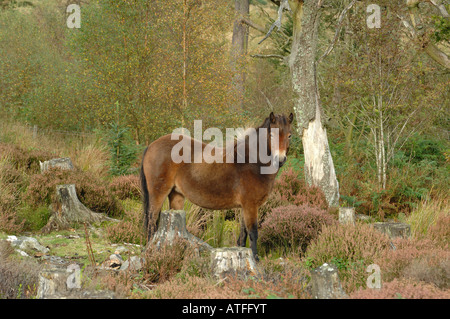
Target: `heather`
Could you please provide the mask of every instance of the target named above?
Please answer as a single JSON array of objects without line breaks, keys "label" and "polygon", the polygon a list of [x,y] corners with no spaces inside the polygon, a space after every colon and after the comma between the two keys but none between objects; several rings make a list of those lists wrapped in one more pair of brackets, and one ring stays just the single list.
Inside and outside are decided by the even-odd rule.
[{"label": "heather", "polygon": [[383,284],[382,289],[373,289],[367,288],[356,291],[349,295],[349,298],[356,299],[450,299],[450,291],[448,290],[443,291],[437,288],[433,285],[415,281],[403,280],[393,279],[395,280]]},{"label": "heather", "polygon": [[138,200],[141,198],[140,181],[138,175],[122,175],[112,178],[109,186],[111,190],[116,197],[121,200],[130,199],[134,199]]},{"label": "heather", "polygon": [[110,216],[117,216],[121,214],[122,208],[116,197],[112,193],[110,188],[106,187],[102,180],[86,172],[75,170],[63,170],[55,168],[40,174],[35,174],[30,177],[31,182],[25,195],[25,201],[34,207],[43,204],[49,205],[55,201],[55,194],[56,185],[63,184],[75,184],[78,197],[83,204],[94,212],[105,213]]},{"label": "heather", "polygon": [[382,276],[383,281],[389,282],[397,278],[411,279],[432,284],[437,287],[444,289],[450,288],[450,252],[447,245],[445,248],[437,245],[432,241],[428,239],[399,239],[392,241],[395,249],[387,250],[374,261],[383,269]]},{"label": "heather", "polygon": [[268,198],[265,204],[260,207],[259,211],[260,213],[259,218],[260,222],[264,221],[266,215],[272,211],[275,207],[292,205],[301,206],[307,205],[311,207],[323,210],[327,210],[328,206],[326,199],[322,191],[317,187],[308,185],[302,175],[302,171],[294,169],[294,168],[290,166],[280,171],[274,184],[273,189]]},{"label": "heather", "polygon": [[[450,204],[449,75],[449,6],[442,1],[361,1],[199,0],[74,1],[81,9],[81,28],[68,26],[78,18],[67,10],[70,1],[0,0],[0,209],[0,298],[35,298],[38,273],[51,256],[81,265],[84,287],[113,290],[121,298],[310,298],[311,271],[326,262],[336,264],[340,281],[349,298],[449,298]],[[258,127],[270,113],[293,115],[286,162],[278,173],[271,191],[257,213],[260,278],[218,280],[209,276],[209,259],[181,243],[162,249],[146,248],[139,173],[143,150],[158,138],[183,126],[193,136],[196,119],[201,121],[206,144],[208,128],[219,128],[225,137],[227,128]],[[241,207],[221,211],[202,208],[186,200],[187,231],[214,247],[236,247],[243,217]],[[42,230],[58,209],[55,190],[58,184],[75,184],[78,200],[90,210],[116,219],[92,225],[81,224],[43,234]],[[125,260],[138,255],[147,259],[140,271],[100,269],[117,249]],[[11,235],[32,237],[50,250],[46,255],[32,250],[24,257],[4,240]],[[371,227],[372,222],[402,222],[411,226],[410,238],[390,239]],[[69,157],[75,168],[72,172],[55,169],[40,173],[40,161]],[[336,214],[339,207],[353,207],[358,218],[355,225],[340,225]],[[368,265],[380,266],[382,290],[367,288]],[[329,207],[326,196],[340,193],[336,207]],[[377,19],[377,6],[380,10],[380,28],[368,26]],[[284,2],[292,10],[278,10]],[[161,210],[170,209],[167,198]],[[323,192],[328,182],[334,190]],[[273,29],[278,11],[282,15]],[[214,135],[214,143],[223,142]]]},{"label": "heather", "polygon": [[283,206],[278,207],[267,213],[265,218],[261,226],[259,239],[262,246],[269,250],[278,247],[285,250],[297,251],[302,254],[306,249],[309,243],[317,237],[320,232],[323,225],[331,225],[335,220],[327,211],[304,204],[300,206],[295,205]]},{"label": "heather", "polygon": [[359,223],[355,225],[344,225],[336,224],[323,227],[319,236],[308,247],[305,254],[305,263],[312,269],[320,266],[325,263],[333,263],[338,267],[339,275],[343,282],[343,286],[346,291],[352,291],[360,287],[365,286],[367,275],[364,270],[371,264],[376,263],[377,258],[386,250],[390,248],[390,242],[388,237],[382,234],[369,225]]}]

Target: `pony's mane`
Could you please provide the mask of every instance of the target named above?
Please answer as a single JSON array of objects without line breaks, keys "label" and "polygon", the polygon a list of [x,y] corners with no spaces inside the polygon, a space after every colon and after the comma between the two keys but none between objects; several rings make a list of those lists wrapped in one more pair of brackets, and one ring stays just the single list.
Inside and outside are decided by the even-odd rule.
[{"label": "pony's mane", "polygon": [[257,127],[246,127],[244,130],[240,131],[237,132],[237,136],[235,138],[235,142],[237,143],[242,141],[245,140],[246,137],[253,133],[258,132],[259,128],[269,128],[270,124],[270,120],[268,116],[261,125]]}]

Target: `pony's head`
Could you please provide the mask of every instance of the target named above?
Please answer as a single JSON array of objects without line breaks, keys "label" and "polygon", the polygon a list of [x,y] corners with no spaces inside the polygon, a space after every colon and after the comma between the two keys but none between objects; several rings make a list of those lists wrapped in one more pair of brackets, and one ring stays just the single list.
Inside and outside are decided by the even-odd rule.
[{"label": "pony's head", "polygon": [[293,121],[293,116],[292,112],[287,118],[285,115],[275,115],[272,111],[269,116],[266,120],[270,133],[269,148],[273,157],[275,161],[279,163],[279,167],[283,166],[287,159],[287,153],[288,153],[291,135],[291,124]]}]

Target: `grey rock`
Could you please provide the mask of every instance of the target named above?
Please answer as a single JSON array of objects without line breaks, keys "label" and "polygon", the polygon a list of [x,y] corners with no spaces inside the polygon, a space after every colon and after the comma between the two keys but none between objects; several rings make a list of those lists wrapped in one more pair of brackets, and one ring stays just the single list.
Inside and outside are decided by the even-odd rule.
[{"label": "grey rock", "polygon": [[315,269],[311,272],[312,296],[315,299],[337,299],[346,298],[347,296],[341,286],[338,274],[338,270],[336,266],[332,264],[325,263],[321,266]]},{"label": "grey rock", "polygon": [[391,238],[400,238],[398,237],[406,238],[410,236],[411,234],[411,228],[409,224],[402,223],[398,222],[378,222],[373,224],[374,227],[381,232],[386,234]]},{"label": "grey rock", "polygon": [[133,256],[124,262],[120,268],[120,270],[125,270],[138,271],[142,269],[144,262],[145,264],[145,259],[137,256]]},{"label": "grey rock", "polygon": [[35,238],[22,236],[21,237],[9,236],[7,240],[10,241],[12,246],[15,247],[19,248],[21,250],[32,250],[44,253],[48,253],[49,249],[41,245]]}]

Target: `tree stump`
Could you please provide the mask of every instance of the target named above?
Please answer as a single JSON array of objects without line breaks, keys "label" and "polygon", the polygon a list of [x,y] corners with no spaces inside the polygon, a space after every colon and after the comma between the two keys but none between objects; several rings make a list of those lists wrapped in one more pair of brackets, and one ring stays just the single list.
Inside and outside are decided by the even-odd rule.
[{"label": "tree stump", "polygon": [[315,299],[338,299],[347,297],[343,289],[342,289],[338,275],[338,270],[336,266],[325,263],[321,266],[315,269],[311,272],[312,292],[312,297]]},{"label": "tree stump", "polygon": [[53,213],[47,224],[42,230],[44,232],[49,232],[58,229],[68,229],[75,225],[84,223],[91,224],[109,220],[110,221],[117,221],[102,214],[93,212],[83,205],[79,200],[76,193],[75,184],[56,185],[57,201],[56,205],[52,205],[52,209]]},{"label": "tree stump", "polygon": [[391,238],[396,238],[401,237],[405,238],[409,237],[411,233],[411,229],[410,225],[404,223],[396,222],[378,222],[373,224],[375,228],[376,229],[386,234]]},{"label": "tree stump", "polygon": [[59,267],[47,269],[40,272],[38,285],[37,296],[38,299],[115,299],[115,294],[111,291],[92,291],[83,289],[81,283],[81,273],[80,266],[76,264],[70,264],[66,269]]},{"label": "tree stump", "polygon": [[249,276],[258,276],[259,274],[257,270],[256,263],[250,248],[240,247],[233,247],[229,248],[217,248],[212,250],[211,257],[211,267],[213,275],[218,278],[224,278],[230,276],[234,277],[235,276],[243,278],[247,278]]},{"label": "tree stump", "polygon": [[355,222],[355,211],[353,207],[339,207],[339,222],[342,224],[354,224]]},{"label": "tree stump", "polygon": [[75,168],[74,167],[70,158],[55,158],[57,159],[52,159],[48,161],[40,162],[39,161],[40,165],[41,173],[42,173],[53,167],[57,167],[61,169],[69,170],[73,170]]},{"label": "tree stump", "polygon": [[211,246],[200,239],[189,233],[186,227],[186,215],[185,211],[181,210],[171,210],[167,211],[162,211],[160,214],[158,229],[151,240],[151,244],[155,245],[159,248],[164,245],[172,245],[177,238],[185,239],[192,245],[199,248],[201,250],[210,250],[213,248]]}]

